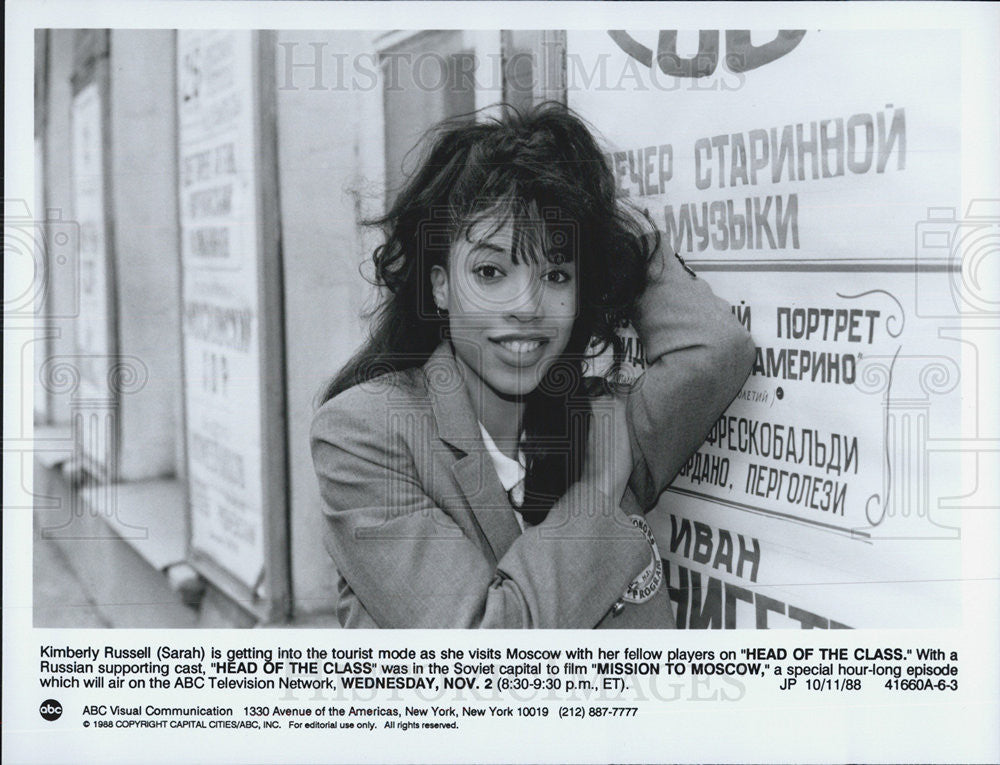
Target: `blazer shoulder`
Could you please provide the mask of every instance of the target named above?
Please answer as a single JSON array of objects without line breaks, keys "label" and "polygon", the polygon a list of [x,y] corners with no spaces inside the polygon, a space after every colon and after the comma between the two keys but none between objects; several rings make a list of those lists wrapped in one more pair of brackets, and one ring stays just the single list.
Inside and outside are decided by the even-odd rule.
[{"label": "blazer shoulder", "polygon": [[405,410],[417,410],[431,407],[422,368],[417,367],[405,370],[387,373],[349,388],[323,404],[314,414],[310,431],[310,440],[335,442],[343,439],[346,434],[378,431],[386,422],[386,414],[394,409]]}]

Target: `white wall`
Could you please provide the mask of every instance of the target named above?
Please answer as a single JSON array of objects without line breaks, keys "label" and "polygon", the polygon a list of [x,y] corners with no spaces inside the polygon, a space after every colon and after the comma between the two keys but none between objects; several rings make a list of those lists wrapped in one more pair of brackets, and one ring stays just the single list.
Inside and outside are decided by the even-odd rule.
[{"label": "white wall", "polygon": [[125,481],[173,474],[178,463],[177,435],[180,429],[181,369],[179,350],[179,294],[176,137],[174,98],[174,31],[115,30],[111,38],[111,152],[114,241],[117,279],[120,354],[139,359],[149,372],[148,383],[139,391],[122,395],[120,476]]},{"label": "white wall", "polygon": [[[339,90],[335,55],[348,62],[371,52],[367,35],[357,32],[282,32],[277,35],[276,61],[278,121],[278,154],[285,297],[285,325],[288,413],[291,563],[296,614],[330,610],[335,600],[335,569],[322,544],[322,504],[307,442],[315,397],[322,383],[336,372],[360,344],[364,334],[359,316],[371,295],[359,273],[359,265],[368,257],[376,239],[361,230],[359,220],[380,210],[382,197],[382,142],[381,91],[367,76],[357,75],[357,87],[350,87],[351,74],[345,75],[345,89]],[[288,61],[312,64],[318,50],[322,69],[288,68]],[[373,59],[361,58],[360,65],[374,70]]]}]

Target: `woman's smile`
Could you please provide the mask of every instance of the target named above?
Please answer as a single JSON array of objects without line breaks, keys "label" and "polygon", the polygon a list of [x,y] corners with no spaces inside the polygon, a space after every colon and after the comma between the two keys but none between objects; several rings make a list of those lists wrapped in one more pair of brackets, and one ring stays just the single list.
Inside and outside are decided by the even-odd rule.
[{"label": "woman's smile", "polygon": [[514,366],[531,366],[543,357],[543,349],[549,342],[547,338],[538,336],[503,335],[498,337],[487,337],[488,340],[507,353],[503,359]]}]

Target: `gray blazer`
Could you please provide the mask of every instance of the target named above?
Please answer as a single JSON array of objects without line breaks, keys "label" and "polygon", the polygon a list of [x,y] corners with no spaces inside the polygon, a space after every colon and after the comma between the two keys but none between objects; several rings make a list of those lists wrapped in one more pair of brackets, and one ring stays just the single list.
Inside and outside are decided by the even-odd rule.
[{"label": "gray blazer", "polygon": [[622,596],[631,581],[651,563],[651,546],[626,515],[650,510],[742,386],[754,359],[754,345],[727,305],[675,257],[654,257],[650,286],[642,298],[636,326],[647,356],[647,370],[627,394],[626,410],[635,466],[621,507],[591,487],[579,483],[557,501],[543,522],[522,532],[481,438],[477,420],[449,344],[441,344],[424,366],[387,374],[347,390],[324,404],[316,413],[311,432],[312,454],[326,508],[325,544],[339,571],[338,619],[345,627],[472,628],[674,627],[674,619],[665,584],[644,602],[624,602]]}]

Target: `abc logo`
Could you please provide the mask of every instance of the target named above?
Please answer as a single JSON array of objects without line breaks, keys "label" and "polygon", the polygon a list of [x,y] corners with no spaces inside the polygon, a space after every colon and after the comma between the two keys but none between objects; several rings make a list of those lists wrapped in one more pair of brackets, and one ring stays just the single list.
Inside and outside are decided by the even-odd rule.
[{"label": "abc logo", "polygon": [[50,699],[43,702],[39,709],[41,716],[48,721],[55,721],[61,717],[63,710],[62,705],[56,700]]}]

